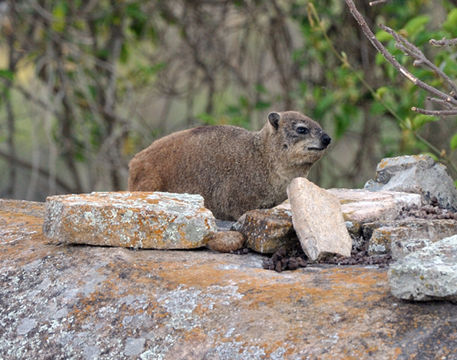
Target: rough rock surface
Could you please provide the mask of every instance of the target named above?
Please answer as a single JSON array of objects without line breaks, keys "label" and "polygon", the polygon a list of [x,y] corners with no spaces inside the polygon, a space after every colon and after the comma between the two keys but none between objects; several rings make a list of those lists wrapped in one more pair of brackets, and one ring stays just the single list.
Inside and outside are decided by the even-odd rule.
[{"label": "rough rock surface", "polygon": [[206,245],[209,249],[220,252],[233,252],[240,249],[244,247],[245,240],[244,236],[240,232],[234,231],[220,231],[208,234],[207,236],[207,243]]},{"label": "rough rock surface", "polygon": [[274,209],[265,209],[251,210],[242,215],[238,221],[233,225],[233,229],[243,234],[246,239],[245,246],[257,252],[265,254],[272,254],[282,247],[294,247],[299,243],[293,227],[291,214],[289,210],[272,208]]},{"label": "rough rock surface", "polygon": [[365,185],[365,189],[372,191],[386,190],[407,192],[421,194],[426,202],[429,203],[436,200],[440,205],[440,207],[452,210],[457,212],[457,190],[451,177],[447,174],[445,166],[434,161],[430,156],[424,155],[416,155],[412,156],[403,156],[383,159],[378,165],[376,171],[376,176],[374,180],[369,180]]},{"label": "rough rock surface", "polygon": [[455,359],[457,355],[457,325],[455,305],[445,302],[418,303],[414,304],[397,300],[391,296],[387,281],[386,270],[360,266],[341,267],[313,266],[282,274],[261,269],[262,256],[256,254],[238,255],[213,253],[206,250],[182,251],[133,250],[124,248],[60,245],[51,244],[41,233],[44,213],[44,204],[0,200],[0,358],[5,359],[200,359],[260,360],[311,359]]},{"label": "rough rock surface", "polygon": [[329,254],[339,254],[345,256],[351,256],[352,240],[348,232],[341,211],[340,201],[333,195],[304,178],[296,178],[292,180],[287,189],[288,197],[291,205],[293,226],[297,234],[303,250],[310,260],[316,260]]},{"label": "rough rock surface", "polygon": [[453,219],[404,219],[406,220],[384,221],[380,221],[364,224],[363,229],[364,236],[368,240],[368,250],[370,254],[381,254],[391,252],[393,260],[401,257],[428,244],[432,243],[457,233],[457,221]]},{"label": "rough rock surface", "polygon": [[[393,220],[399,217],[405,209],[418,208],[422,205],[421,195],[401,192],[389,191],[384,191],[374,192],[362,189],[349,189],[339,188],[337,189],[328,189],[327,191],[338,198],[340,202],[343,215],[348,230],[353,236],[357,236],[361,235],[362,225],[368,223],[380,220]],[[290,202],[286,201],[274,208],[290,210]]]},{"label": "rough rock surface", "polygon": [[215,219],[210,211],[203,206],[203,198],[199,195],[162,193],[158,192],[151,193],[143,192],[99,192],[88,194],[51,196],[46,199],[46,212],[43,230],[45,235],[54,241],[66,243],[129,247],[135,248],[172,249],[184,249],[201,247],[206,244],[205,236],[216,229]]},{"label": "rough rock surface", "polygon": [[422,203],[420,195],[394,191],[384,191],[374,192],[362,189],[329,189],[327,191],[336,196],[340,201],[343,214],[345,220],[357,224],[362,224],[379,220],[393,220],[397,218],[402,211],[406,208],[420,207]]},{"label": "rough rock surface", "polygon": [[[457,235],[443,239],[420,250],[414,252],[408,255],[391,265],[388,273],[392,294],[401,299],[421,301],[428,300],[449,300],[457,302]],[[455,335],[457,340],[457,332]]]}]

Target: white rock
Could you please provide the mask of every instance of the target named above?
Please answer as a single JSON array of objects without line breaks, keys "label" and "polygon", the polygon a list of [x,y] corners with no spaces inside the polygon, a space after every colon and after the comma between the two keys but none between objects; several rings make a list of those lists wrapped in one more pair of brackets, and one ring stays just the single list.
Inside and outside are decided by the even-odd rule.
[{"label": "white rock", "polygon": [[414,155],[412,156],[404,156],[382,159],[378,165],[376,171],[376,176],[374,180],[370,180],[365,184],[365,188],[372,191],[387,190],[398,191],[421,194],[425,202],[429,203],[436,199],[440,207],[452,210],[457,212],[457,190],[453,180],[447,173],[445,166],[434,161],[430,156],[424,155]]},{"label": "white rock", "polygon": [[443,239],[408,255],[391,265],[388,272],[388,277],[392,294],[396,297],[401,299],[422,301],[429,300],[444,300],[457,301],[457,235]]},{"label": "white rock", "polygon": [[294,178],[289,186],[287,190],[292,212],[293,225],[305,253],[311,260],[315,260],[324,255],[329,253],[350,256],[352,244],[352,241],[346,228],[338,198],[304,178]]},{"label": "white rock", "polygon": [[421,195],[395,191],[381,191],[375,192],[362,189],[329,189],[328,191],[340,200],[343,214],[345,220],[361,224],[381,220],[391,220],[395,219],[403,208],[407,208],[420,207],[422,204]]}]

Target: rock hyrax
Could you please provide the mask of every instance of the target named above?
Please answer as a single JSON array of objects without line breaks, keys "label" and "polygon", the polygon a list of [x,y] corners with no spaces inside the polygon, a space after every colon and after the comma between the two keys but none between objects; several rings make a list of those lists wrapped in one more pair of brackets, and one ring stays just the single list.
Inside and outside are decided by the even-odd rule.
[{"label": "rock hyrax", "polygon": [[298,112],[288,111],[286,112],[273,112],[268,115],[268,120],[262,129],[256,133],[234,126],[205,126],[176,132],[155,141],[148,147],[140,152],[130,161],[128,187],[130,191],[161,191],[181,193],[197,193],[204,197],[206,207],[212,211],[215,217],[220,219],[235,220],[248,210],[273,207],[287,198],[286,188],[293,177],[306,177],[312,165],[322,157],[331,139],[316,122]]}]

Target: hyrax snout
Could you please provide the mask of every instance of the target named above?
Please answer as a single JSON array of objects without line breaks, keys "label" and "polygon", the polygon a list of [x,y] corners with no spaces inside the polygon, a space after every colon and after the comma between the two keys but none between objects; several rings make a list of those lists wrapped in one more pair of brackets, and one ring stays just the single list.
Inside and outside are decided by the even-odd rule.
[{"label": "hyrax snout", "polygon": [[205,205],[219,219],[235,220],[248,210],[275,206],[287,198],[286,187],[293,178],[307,176],[311,166],[321,158],[331,141],[330,136],[324,132],[318,123],[298,112],[271,112],[264,126],[259,132],[252,132],[235,126],[215,126],[199,127],[174,133],[157,140],[136,155],[129,164],[129,191],[160,191],[201,194],[205,200]]}]

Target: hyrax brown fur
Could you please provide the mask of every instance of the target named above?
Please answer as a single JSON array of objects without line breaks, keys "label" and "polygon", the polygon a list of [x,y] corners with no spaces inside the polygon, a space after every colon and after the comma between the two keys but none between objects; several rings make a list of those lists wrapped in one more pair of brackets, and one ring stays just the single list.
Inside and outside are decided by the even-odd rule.
[{"label": "hyrax brown fur", "polygon": [[200,127],[176,132],[155,141],[147,148],[138,153],[130,162],[128,187],[130,191],[164,191],[168,192],[202,194],[206,205],[218,219],[236,220],[245,212],[252,209],[273,207],[287,198],[286,189],[290,181],[296,177],[306,177],[313,164],[322,157],[331,139],[316,122],[298,112],[288,111],[279,113],[273,112],[268,115],[268,120],[260,131],[253,132],[234,126],[214,126]]}]

